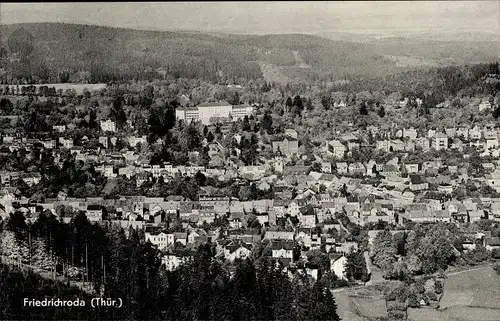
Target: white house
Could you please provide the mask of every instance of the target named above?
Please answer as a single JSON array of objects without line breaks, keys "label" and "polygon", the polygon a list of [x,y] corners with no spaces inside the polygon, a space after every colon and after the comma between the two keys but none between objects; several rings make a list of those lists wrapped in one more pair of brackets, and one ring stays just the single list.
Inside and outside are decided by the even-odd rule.
[{"label": "white house", "polygon": [[104,131],[115,132],[116,130],[116,126],[115,122],[109,119],[108,120],[100,122],[101,130]]},{"label": "white house", "polygon": [[336,276],[340,279],[347,279],[345,271],[347,262],[347,258],[343,254],[337,253],[333,253],[330,257],[330,267],[331,271],[335,273]]},{"label": "white house", "polygon": [[344,153],[345,155],[346,148],[341,142],[337,140],[332,140],[334,141],[327,141],[326,144],[325,148],[327,153],[334,156],[336,158],[340,159],[344,158]]},{"label": "white house", "polygon": [[174,245],[174,234],[167,234],[163,232],[158,233],[154,233],[146,232],[145,234],[145,238],[146,242],[148,241],[159,248],[161,250],[166,248],[170,245]]},{"label": "white house", "polygon": [[252,252],[251,249],[251,245],[242,243],[238,243],[236,244],[231,244],[225,247],[224,250],[224,257],[228,260],[232,262],[233,262],[237,259],[244,259],[250,256]]},{"label": "white house", "polygon": [[167,271],[172,271],[176,269],[181,265],[188,261],[188,257],[179,256],[175,255],[170,254],[163,256],[161,259],[161,264],[165,266]]},{"label": "white house", "polygon": [[280,258],[293,259],[293,250],[294,244],[293,242],[281,241],[277,241],[272,243],[271,247],[272,251],[272,257],[275,258]]},{"label": "white house", "polygon": [[433,146],[435,150],[444,150],[448,149],[448,136],[442,133],[436,133],[433,138],[434,138],[434,142]]},{"label": "white house", "polygon": [[492,109],[492,106],[490,102],[486,100],[484,100],[479,104],[478,109],[479,113],[480,112],[484,110],[488,110]]}]

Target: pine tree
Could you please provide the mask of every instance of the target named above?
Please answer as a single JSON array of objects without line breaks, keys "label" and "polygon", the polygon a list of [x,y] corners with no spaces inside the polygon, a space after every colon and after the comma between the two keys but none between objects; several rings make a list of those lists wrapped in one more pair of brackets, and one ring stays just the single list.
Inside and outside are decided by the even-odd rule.
[{"label": "pine tree", "polygon": [[329,289],[325,287],[318,282],[313,286],[312,292],[310,296],[309,311],[308,315],[310,320],[327,321],[340,321],[340,318],[337,313],[337,307],[334,299],[332,294]]},{"label": "pine tree", "polygon": [[384,117],[386,113],[385,114],[385,110],[384,106],[380,106],[380,109],[379,107],[377,114],[378,112],[379,117],[383,118]]},{"label": "pine tree", "polygon": [[367,107],[365,103],[362,103],[359,109],[360,116],[361,115],[368,115],[368,111]]}]

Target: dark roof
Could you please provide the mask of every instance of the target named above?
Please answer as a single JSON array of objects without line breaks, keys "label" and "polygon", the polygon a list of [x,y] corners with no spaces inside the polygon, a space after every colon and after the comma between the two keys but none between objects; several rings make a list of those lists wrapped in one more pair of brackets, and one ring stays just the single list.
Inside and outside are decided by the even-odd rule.
[{"label": "dark roof", "polygon": [[233,242],[225,246],[229,251],[231,253],[235,252],[238,248],[243,247],[249,250],[252,250],[252,246],[248,244],[241,242]]},{"label": "dark roof", "polygon": [[359,201],[358,197],[349,195],[348,197],[347,195],[347,199],[346,197],[348,203],[355,203],[359,202]]},{"label": "dark roof", "polygon": [[487,239],[486,240],[486,245],[495,246],[500,246],[500,238],[498,237],[492,237]]},{"label": "dark roof", "polygon": [[232,109],[237,108],[246,108],[251,107],[250,105],[246,104],[238,104],[240,105],[235,105],[231,106],[234,108]]},{"label": "dark roof", "polygon": [[336,179],[336,176],[332,174],[325,173],[320,176],[319,180],[328,181],[332,181],[335,177]]},{"label": "dark roof", "polygon": [[225,101],[220,101],[222,102],[205,102],[198,105],[197,107],[206,107],[223,106],[228,106],[232,105]]},{"label": "dark roof", "polygon": [[228,231],[228,235],[260,235],[260,231],[257,229],[241,229],[239,230],[230,230]]},{"label": "dark roof", "polygon": [[101,210],[102,208],[102,206],[100,205],[88,205],[87,208],[87,210],[95,211],[97,210]]},{"label": "dark roof", "polygon": [[283,249],[288,250],[292,250],[294,246],[294,244],[293,242],[281,241],[276,241],[271,243],[271,248],[274,250],[278,250]]},{"label": "dark roof", "polygon": [[281,262],[285,267],[289,266],[292,262],[292,260],[288,258],[277,258],[276,261]]},{"label": "dark roof", "polygon": [[304,206],[300,208],[299,207],[299,212],[300,211],[302,215],[313,215],[315,214],[314,209],[312,206],[312,205],[309,204]]},{"label": "dark roof", "polygon": [[343,256],[345,256],[341,253],[333,252],[335,253],[330,253],[329,256],[330,261],[335,261],[342,257]]},{"label": "dark roof", "polygon": [[310,167],[311,166],[285,166],[283,171],[285,175],[288,174],[301,174],[299,173],[305,174],[305,175],[309,173]]},{"label": "dark roof", "polygon": [[422,176],[418,175],[410,175],[410,179],[412,184],[420,184],[427,183],[425,179]]}]

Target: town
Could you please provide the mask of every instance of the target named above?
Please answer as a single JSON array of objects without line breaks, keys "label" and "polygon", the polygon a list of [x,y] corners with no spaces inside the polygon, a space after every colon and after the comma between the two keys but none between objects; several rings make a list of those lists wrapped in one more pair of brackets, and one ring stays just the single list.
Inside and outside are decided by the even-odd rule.
[{"label": "town", "polygon": [[[399,277],[400,271],[393,271],[396,254],[386,262],[378,262],[379,232],[390,230],[389,243],[397,234],[404,235],[403,244],[417,224],[452,224],[454,236],[447,241],[466,264],[477,264],[476,252],[487,253],[494,258],[500,258],[500,209],[499,128],[493,123],[464,123],[444,128],[404,127],[395,123],[361,128],[348,123],[343,132],[334,132],[332,138],[319,141],[303,140],[296,129],[269,124],[279,117],[258,103],[232,105],[226,101],[214,101],[191,107],[177,107],[169,122],[178,137],[164,138],[186,144],[180,150],[185,157],[172,154],[170,163],[153,154],[153,149],[165,156],[164,141],[136,128],[144,119],[121,117],[127,99],[112,100],[111,118],[94,119],[94,128],[86,135],[76,134],[74,123],[62,124],[56,115],[43,119],[38,111],[28,112],[22,126],[38,126],[49,130],[41,133],[30,131],[25,136],[6,127],[2,136],[3,167],[0,175],[3,188],[1,202],[3,219],[14,213],[23,216],[30,225],[42,216],[51,215],[68,225],[80,214],[93,224],[115,224],[129,232],[133,229],[142,231],[143,240],[162,252],[161,263],[167,270],[174,270],[191,259],[190,250],[208,242],[215,244],[217,257],[228,262],[264,256],[279,262],[292,278],[298,272],[314,280],[330,275],[334,280],[330,287],[366,284]],[[8,99],[35,97],[43,104],[54,102],[63,105],[66,99],[82,99],[102,96],[109,88],[91,92],[86,89],[78,95],[69,91],[60,96],[37,92],[30,96],[26,90],[5,86],[2,104],[9,105]],[[407,274],[430,273],[445,269],[448,263],[425,262],[426,258],[417,256],[418,262],[404,268]],[[73,174],[83,186],[55,186],[49,168],[60,172],[60,183],[66,180],[64,171],[81,171]],[[476,101],[471,107],[476,114],[494,114],[497,100],[486,97]],[[411,104],[406,96],[383,108],[403,112]],[[284,102],[286,113],[304,104],[300,95]],[[344,99],[332,100],[332,110],[352,109]],[[28,258],[11,251],[11,259],[31,263]],[[43,171],[33,170],[33,162],[40,162]],[[420,108],[423,99],[413,98],[411,102]],[[240,92],[231,86],[227,86],[228,92]],[[150,116],[148,126],[155,126]],[[23,164],[14,163],[20,156]],[[446,225],[437,225],[450,232]]]},{"label": "town", "polygon": [[[474,59],[465,54],[455,55],[443,41],[442,56],[421,52],[414,57],[393,55],[384,39],[345,42],[302,34],[246,36],[147,31],[83,25],[49,24],[6,25],[8,36],[0,47],[0,276],[5,280],[0,301],[10,301],[0,319],[43,319],[45,309],[21,310],[23,300],[121,302],[93,309],[64,307],[51,310],[55,319],[208,320],[457,320],[449,315],[470,314],[473,321],[499,317],[500,261],[500,66],[482,46]],[[50,36],[60,27],[61,56],[44,57],[52,48]],[[95,39],[99,49],[88,50]]]}]

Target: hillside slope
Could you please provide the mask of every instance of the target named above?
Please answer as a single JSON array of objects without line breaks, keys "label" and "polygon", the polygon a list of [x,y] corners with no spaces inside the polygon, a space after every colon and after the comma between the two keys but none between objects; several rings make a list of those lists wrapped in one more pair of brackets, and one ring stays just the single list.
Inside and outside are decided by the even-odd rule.
[{"label": "hillside slope", "polygon": [[[392,74],[420,66],[414,62],[407,66],[390,56],[414,56],[424,62],[422,66],[430,65],[426,59],[456,63],[496,60],[497,51],[494,43],[476,43],[472,51],[471,45],[455,42],[451,43],[391,39],[364,43],[331,40],[311,35],[293,34],[254,36],[248,35],[207,34],[199,32],[165,31],[148,31],[84,25],[53,23],[34,23],[28,24],[0,25],[1,48],[5,48],[1,66],[7,71],[3,78],[10,76],[21,78],[30,73],[50,82],[61,80],[61,72],[72,74],[78,71],[86,71],[91,73],[89,81],[94,82],[121,79],[147,78],[150,73],[159,68],[174,77],[201,78],[215,81],[236,80],[241,77],[249,79],[262,78],[265,67],[264,76],[274,69],[287,81],[334,80],[353,77],[374,77]],[[9,39],[12,33],[21,28],[33,36],[33,49],[29,59],[12,59],[13,52],[9,48]],[[295,61],[299,55],[302,62]]]}]

